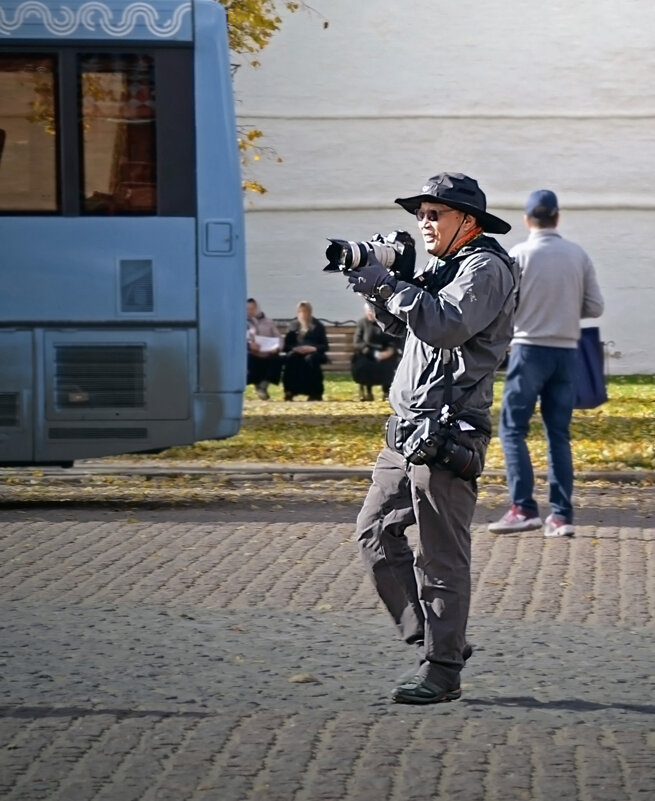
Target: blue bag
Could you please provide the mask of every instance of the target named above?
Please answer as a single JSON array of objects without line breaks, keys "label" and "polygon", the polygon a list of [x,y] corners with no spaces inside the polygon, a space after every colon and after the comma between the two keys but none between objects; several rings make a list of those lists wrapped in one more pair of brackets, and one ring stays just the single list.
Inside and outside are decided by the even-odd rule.
[{"label": "blue bag", "polygon": [[604,372],[603,344],[600,340],[599,327],[586,327],[581,329],[581,334],[578,345],[575,382],[576,386],[576,397],[574,408],[579,409],[589,409],[597,407],[608,400]]}]

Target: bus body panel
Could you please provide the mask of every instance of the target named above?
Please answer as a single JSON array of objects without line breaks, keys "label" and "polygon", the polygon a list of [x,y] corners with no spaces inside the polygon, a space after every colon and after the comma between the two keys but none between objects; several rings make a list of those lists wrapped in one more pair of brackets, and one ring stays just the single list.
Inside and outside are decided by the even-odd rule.
[{"label": "bus body panel", "polygon": [[196,250],[195,220],[183,218],[77,218],[43,217],[36,222],[30,217],[0,217],[0,227],[3,231],[4,267],[13,278],[0,297],[0,319],[13,322],[39,321],[88,323],[127,322],[137,319],[145,323],[173,322],[195,324],[196,314],[195,260]]},{"label": "bus body panel", "polygon": [[22,40],[37,40],[68,39],[104,42],[108,40],[181,42],[192,40],[192,0],[159,0],[148,2],[127,2],[119,0],[63,0],[56,2],[49,0],[4,0],[0,9],[0,41],[6,37]]},{"label": "bus body panel", "polygon": [[62,328],[35,329],[34,336],[38,406],[46,412],[38,416],[35,431],[36,448],[35,459],[40,462],[66,462],[81,458],[138,450],[151,450],[170,445],[188,443],[193,436],[190,382],[195,367],[192,355],[195,344],[195,331],[160,328],[145,329],[111,328],[96,329]]},{"label": "bus body panel", "polygon": [[[240,428],[246,368],[244,230],[241,184],[224,9],[214,0],[160,0],[152,2],[64,0],[57,4],[14,1],[0,8],[0,45],[22,45],[6,51],[10,71],[25,52],[63,60],[56,86],[64,128],[58,149],[61,210],[44,213],[0,213],[0,267],[6,291],[0,299],[0,356],[11,354],[0,363],[0,463],[69,463],[76,459],[161,448],[236,434]],[[76,133],[75,63],[91,76],[77,86],[96,93],[104,73],[144,52],[154,65],[157,111],[157,184],[151,184],[139,155],[123,163],[132,173],[115,185],[156,199],[158,214],[126,213],[105,204],[115,198],[100,186],[90,185],[93,195],[79,189],[84,176],[75,154],[86,148],[87,131],[97,136],[95,116]],[[5,201],[17,175],[16,149],[28,118],[10,117],[13,165],[5,153]],[[109,125],[123,125],[129,138],[129,118],[104,113]],[[27,161],[32,186],[41,186],[32,163],[39,144]],[[192,61],[185,61],[182,43],[193,43]],[[47,125],[49,111],[30,123]]]},{"label": "bus body panel", "polygon": [[[245,298],[246,290],[244,259],[244,226],[236,131],[229,66],[221,56],[227,47],[227,41],[216,36],[217,21],[225,12],[214,0],[198,0],[195,6],[195,33],[196,149],[198,161],[205,168],[197,174],[198,208],[198,304],[199,368],[197,409],[214,393],[235,393],[233,398],[217,399],[206,413],[199,412],[198,435],[200,439],[216,436],[212,431],[216,417],[235,414],[245,387],[246,363],[246,319],[242,306],[234,302],[234,296]],[[214,64],[223,64],[217,75]]]},{"label": "bus body panel", "polygon": [[31,330],[11,329],[0,329],[0,363],[1,367],[0,398],[0,462],[31,462],[33,457],[33,397],[33,338]]}]

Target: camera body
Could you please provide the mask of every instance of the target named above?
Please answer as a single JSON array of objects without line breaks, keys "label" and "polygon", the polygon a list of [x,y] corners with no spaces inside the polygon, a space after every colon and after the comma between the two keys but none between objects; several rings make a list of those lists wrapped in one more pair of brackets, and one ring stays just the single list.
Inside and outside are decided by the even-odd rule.
[{"label": "camera body", "polygon": [[414,238],[406,231],[397,230],[390,232],[386,237],[376,233],[370,240],[362,242],[333,239],[329,239],[330,244],[324,253],[329,261],[323,271],[350,273],[367,264],[371,257],[376,259],[399,279],[409,282],[413,279],[414,273],[416,254]]},{"label": "camera body", "polygon": [[404,443],[403,454],[408,462],[417,465],[429,465],[438,464],[450,470],[458,476],[467,480],[478,477],[482,472],[482,467],[479,455],[474,449],[462,444],[458,440],[459,429],[451,424],[445,424],[435,420],[427,419],[420,424]]}]

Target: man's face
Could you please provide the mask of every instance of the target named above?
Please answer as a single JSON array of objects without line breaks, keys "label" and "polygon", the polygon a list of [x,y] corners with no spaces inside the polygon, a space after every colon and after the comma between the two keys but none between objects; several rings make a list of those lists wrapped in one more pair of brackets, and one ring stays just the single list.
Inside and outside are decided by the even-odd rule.
[{"label": "man's face", "polygon": [[420,208],[417,213],[418,227],[423,238],[426,251],[430,254],[436,256],[444,256],[447,248],[469,230],[469,225],[461,223],[468,216],[463,212],[438,203],[422,202]]},{"label": "man's face", "polygon": [[247,316],[251,318],[255,317],[258,311],[258,307],[256,303],[252,302],[247,302]]}]

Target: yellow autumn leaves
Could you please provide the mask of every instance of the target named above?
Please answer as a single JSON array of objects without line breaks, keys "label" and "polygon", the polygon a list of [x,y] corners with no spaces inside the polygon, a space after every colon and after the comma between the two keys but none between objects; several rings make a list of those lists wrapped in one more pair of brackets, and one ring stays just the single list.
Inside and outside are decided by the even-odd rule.
[{"label": "yellow autumn leaves", "polygon": [[[280,387],[270,388],[272,401],[258,401],[251,387],[247,389],[242,430],[236,437],[223,441],[209,441],[182,448],[172,448],[160,455],[160,459],[217,461],[280,462],[293,464],[367,466],[372,465],[383,442],[384,423],[391,409],[382,399],[367,404],[357,400],[356,386],[347,376],[327,375],[325,399],[322,403],[309,403],[302,400],[284,403]],[[629,376],[610,378],[608,389],[610,401],[595,410],[575,411],[571,429],[571,438],[576,471],[655,470],[655,376]],[[546,469],[546,447],[539,416],[535,415],[528,441],[536,471]],[[490,445],[487,461],[487,469],[503,469],[504,463],[498,437],[494,436]],[[494,430],[496,435],[499,404],[502,393],[502,378],[496,382],[493,412]]]}]

